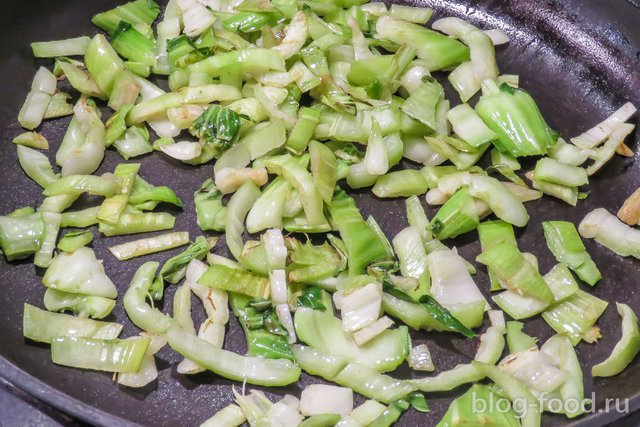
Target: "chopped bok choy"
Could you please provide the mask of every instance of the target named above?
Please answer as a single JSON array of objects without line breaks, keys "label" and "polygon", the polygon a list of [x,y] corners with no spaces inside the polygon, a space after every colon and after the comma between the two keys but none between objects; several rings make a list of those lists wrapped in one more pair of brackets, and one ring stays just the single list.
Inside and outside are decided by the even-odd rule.
[{"label": "chopped bok choy", "polygon": [[621,256],[631,256],[640,259],[640,230],[632,228],[621,222],[618,218],[602,208],[598,208],[586,215],[579,225],[578,230],[581,236],[585,238],[591,238],[612,251]]},{"label": "chopped bok choy", "polygon": [[597,267],[587,252],[573,223],[561,221],[550,221],[542,223],[547,244],[558,261],[563,263],[576,272],[579,278],[592,286],[596,284],[601,278],[601,274]]},{"label": "chopped bok choy", "polygon": [[633,311],[628,305],[618,303],[617,306],[618,311],[622,317],[622,336],[620,340],[613,349],[611,355],[604,361],[592,367],[592,375],[602,377],[617,375],[624,370],[640,351],[640,335],[637,317]]},{"label": "chopped bok choy", "polygon": [[[470,389],[452,402],[438,426],[479,425],[538,426],[544,411],[575,418],[586,411],[584,376],[574,348],[581,340],[592,344],[601,337],[597,322],[609,303],[581,289],[573,275],[591,286],[612,279],[588,254],[591,238],[621,256],[640,257],[640,190],[629,197],[616,216],[601,208],[587,214],[579,225],[557,219],[552,208],[528,212],[528,204],[547,194],[576,207],[603,178],[596,176],[617,155],[632,158],[634,145],[624,141],[634,130],[635,106],[628,102],[593,128],[572,139],[553,130],[545,119],[550,109],[529,95],[526,75],[500,74],[497,51],[518,29],[481,28],[454,16],[428,22],[437,10],[362,0],[319,1],[263,0],[169,0],[164,8],[152,0],[132,0],[92,17],[99,33],[30,44],[39,65],[16,119],[23,130],[11,135],[23,175],[42,188],[40,198],[0,217],[0,249],[9,263],[33,256],[33,266],[45,269],[39,296],[46,310],[24,304],[22,333],[27,340],[49,344],[54,364],[110,372],[120,386],[135,388],[167,380],[156,365],[156,354],[178,353],[177,374],[190,375],[206,372],[244,385],[231,391],[233,402],[201,425],[387,427],[398,421],[406,410],[429,411],[424,394],[447,392],[469,383]],[[635,309],[617,302],[622,321],[622,336],[608,358],[592,367],[592,376],[614,376],[626,369],[640,350],[640,339]],[[121,301],[128,320],[141,331],[119,338],[124,325],[100,320],[118,312],[118,288],[109,277],[119,263],[141,256],[156,258],[138,266]],[[268,387],[294,386],[303,372],[335,383],[313,385],[273,402],[266,392],[245,389],[245,383]],[[439,334],[464,352],[477,345],[457,367],[442,369]],[[246,353],[239,354],[224,347],[231,310],[244,334]],[[161,156],[154,170],[176,182],[176,190],[148,183],[141,175],[149,158]],[[538,346],[532,329],[519,321],[539,315],[557,334]],[[542,232],[557,264],[551,268],[529,235]],[[475,259],[486,267],[488,279],[466,260],[477,229],[481,250]],[[68,116],[66,129],[57,141],[47,121]],[[152,232],[135,240],[94,241],[94,227],[102,238]],[[396,370],[406,361],[411,370],[429,372],[410,380]],[[190,242],[189,235],[194,218],[203,235]],[[159,252],[172,249],[175,253],[161,265]],[[407,223],[396,214],[404,197]],[[489,410],[496,401],[510,404],[504,411]],[[98,260],[107,247],[116,259]],[[422,330],[430,331],[435,341],[425,342]],[[111,150],[125,160],[114,166]],[[489,301],[481,290],[485,286],[494,292]],[[185,204],[177,194],[194,198]],[[487,312],[489,326],[481,330]],[[443,86],[446,77],[454,92]]]}]

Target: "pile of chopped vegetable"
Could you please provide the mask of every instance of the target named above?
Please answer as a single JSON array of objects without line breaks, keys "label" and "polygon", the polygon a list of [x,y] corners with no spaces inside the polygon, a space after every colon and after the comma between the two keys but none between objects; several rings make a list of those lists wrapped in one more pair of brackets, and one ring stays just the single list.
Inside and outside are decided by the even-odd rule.
[{"label": "pile of chopped vegetable", "polygon": [[[539,426],[542,413],[559,411],[542,398],[584,402],[583,374],[574,349],[579,342],[595,343],[601,336],[597,322],[609,304],[585,290],[603,278],[582,240],[591,238],[620,256],[640,258],[640,189],[628,198],[616,216],[602,207],[587,214],[578,226],[566,221],[545,221],[541,230],[557,263],[549,272],[539,271],[536,255],[520,251],[514,229],[528,226],[527,204],[547,194],[574,206],[587,195],[588,180],[614,156],[633,154],[624,142],[635,126],[627,122],[637,110],[628,103],[583,135],[565,140],[547,124],[533,97],[518,85],[519,76],[499,74],[494,46],[510,40],[501,30],[482,30],[458,18],[439,19],[426,28],[433,10],[357,0],[170,0],[163,13],[153,0],[136,0],[92,17],[92,22],[106,34],[31,44],[35,58],[51,58],[53,68],[40,67],[17,119],[28,132],[15,136],[20,164],[26,175],[43,188],[41,205],[19,209],[0,217],[0,247],[8,262],[33,256],[35,266],[45,268],[43,309],[25,303],[23,333],[27,339],[50,344],[52,361],[61,365],[116,373],[118,384],[139,388],[158,378],[154,354],[167,344],[184,358],[176,369],[186,376],[207,370],[242,384],[280,387],[297,382],[302,371],[338,385],[308,385],[299,398],[289,395],[274,403],[259,391],[233,391],[236,403],[221,410],[202,425],[389,426],[411,407],[426,412],[428,394],[473,385],[452,403],[439,425]],[[141,164],[124,162],[153,151],[191,165],[213,165],[213,176],[194,188],[193,200],[182,201],[166,183],[148,183],[140,174]],[[150,260],[139,267],[122,298],[90,246],[96,227],[104,237],[168,230],[108,248],[120,262],[186,245],[185,249],[162,265]],[[442,371],[426,344],[412,345],[409,329],[461,335],[479,344],[473,361]],[[408,227],[387,238],[372,215],[365,218],[347,189],[369,188],[377,198],[405,198]],[[622,337],[607,359],[591,368],[593,377],[620,374],[640,350],[640,334],[635,313],[627,304],[615,304],[622,318]],[[475,266],[460,256],[448,240],[477,230],[482,249],[475,261],[489,272],[491,298],[474,279]],[[55,142],[55,167],[40,150],[50,149],[46,136],[35,131],[43,120],[73,116],[63,139]],[[238,354],[223,348],[230,307],[246,335],[248,354]],[[169,205],[196,212],[202,237],[174,230],[175,216],[162,209]],[[542,344],[526,333],[520,320],[540,315],[557,334]],[[119,339],[122,324],[102,321],[120,301],[140,335]],[[505,412],[472,410],[473,399],[523,401]],[[110,146],[125,159],[110,173],[94,175]],[[411,370],[436,373],[411,380],[394,378],[393,371],[406,361]],[[191,313],[191,293],[201,299],[208,319],[195,326]],[[156,308],[167,286],[176,286],[171,315]],[[72,205],[86,194],[103,198],[97,206],[78,210]],[[211,252],[222,234],[230,258]],[[523,173],[519,159],[536,156],[534,169]],[[441,206],[429,221],[419,195],[431,206]],[[581,407],[568,406],[560,411],[569,418],[581,415]],[[159,75],[168,81],[168,91],[149,81]],[[444,75],[458,96],[445,98]],[[70,95],[57,88],[63,79],[74,89]],[[369,399],[354,408],[354,392]],[[491,166],[482,168],[479,161],[490,156]]]}]

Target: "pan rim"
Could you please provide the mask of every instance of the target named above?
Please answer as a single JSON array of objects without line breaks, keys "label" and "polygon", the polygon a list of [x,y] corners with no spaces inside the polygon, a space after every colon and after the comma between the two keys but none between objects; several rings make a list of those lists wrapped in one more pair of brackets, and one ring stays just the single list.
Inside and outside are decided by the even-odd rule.
[{"label": "pan rim", "polygon": [[19,389],[38,400],[47,404],[60,411],[93,425],[104,426],[136,426],[140,425],[92,406],[61,391],[44,382],[20,368],[2,356],[0,356],[0,377],[10,383],[10,385]]},{"label": "pan rim", "polygon": [[[0,355],[0,377],[6,380],[13,386],[25,392],[31,396],[51,406],[56,409],[93,425],[102,426],[137,426],[141,425],[94,407],[51,386],[28,373]],[[628,413],[606,412],[597,411],[568,421],[567,426],[576,426],[583,427],[613,425],[613,423],[634,417],[640,418],[640,394],[629,397],[629,409]]]},{"label": "pan rim", "polygon": [[[0,355],[0,378],[6,379],[12,386],[24,391],[35,398],[63,412],[95,425],[141,425],[130,421],[120,416],[93,406],[80,399],[76,398],[41,380],[36,376],[24,370],[17,364],[5,356]],[[572,420],[565,420],[567,426],[592,426],[614,423],[625,418],[636,417],[640,418],[640,392],[629,397],[629,413],[625,414],[609,413],[595,413]],[[638,7],[636,0],[625,0]]]}]

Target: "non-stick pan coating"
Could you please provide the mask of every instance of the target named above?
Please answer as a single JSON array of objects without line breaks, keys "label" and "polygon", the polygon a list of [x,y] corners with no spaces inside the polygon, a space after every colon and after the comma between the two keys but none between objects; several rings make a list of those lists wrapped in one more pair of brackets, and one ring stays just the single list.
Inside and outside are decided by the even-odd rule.
[{"label": "non-stick pan coating", "polygon": [[[520,74],[522,86],[534,95],[551,126],[566,136],[573,136],[596,123],[627,100],[640,107],[640,10],[631,0],[501,1],[443,1],[423,0],[410,4],[434,7],[439,16],[461,16],[484,28],[501,28],[512,38],[509,46],[497,48],[500,72]],[[181,357],[166,347],[159,355],[159,379],[146,389],[132,390],[117,386],[108,374],[66,368],[52,364],[48,347],[23,340],[21,329],[22,305],[25,301],[41,307],[44,288],[39,281],[43,271],[35,271],[32,262],[6,263],[3,258],[0,262],[0,374],[20,388],[62,410],[96,424],[136,423],[156,426],[197,425],[231,401],[231,382],[207,373],[189,377],[176,374],[175,366]],[[0,133],[4,149],[0,150],[0,214],[26,205],[35,206],[41,201],[40,188],[21,172],[11,139],[21,131],[15,120],[37,66],[51,62],[33,60],[28,43],[97,33],[90,23],[90,17],[119,3],[105,0],[4,1],[0,16]],[[639,154],[631,159],[617,157],[592,180],[590,196],[575,208],[549,198],[527,205],[532,220],[519,237],[520,249],[537,254],[543,272],[555,264],[544,242],[540,221],[554,219],[578,221],[590,210],[603,206],[614,212],[640,183]],[[603,337],[599,345],[578,344],[577,352],[584,369],[587,396],[594,391],[597,413],[606,398],[629,398],[629,411],[640,407],[640,360],[636,360],[625,372],[615,378],[591,380],[589,367],[605,358],[619,337],[620,320],[612,303],[600,321]],[[211,166],[189,167],[153,153],[142,158],[141,175],[153,184],[171,185],[185,202],[184,211],[178,215],[176,230],[189,230],[194,238],[198,234],[192,202],[192,193],[212,172]],[[618,257],[590,240],[586,245],[605,277],[593,290],[595,295],[611,302],[626,302],[640,313],[640,261]],[[414,333],[414,342],[428,342],[439,369],[447,369],[472,358],[477,343],[445,334]],[[163,261],[178,251],[118,263],[106,247],[132,238],[98,238],[92,243],[98,257],[104,259],[105,269],[123,294],[136,268],[149,259]],[[406,225],[403,200],[379,201],[366,192],[356,194],[357,203],[365,213],[374,215],[388,236],[392,236]],[[436,425],[453,397],[464,391],[463,387],[454,393],[428,396],[432,412],[423,415],[410,410],[400,420],[399,425]],[[69,119],[45,122],[41,130],[53,145],[49,153],[52,159]],[[241,352],[245,351],[243,334],[234,318],[227,333],[226,348]],[[480,250],[474,233],[454,242],[464,257],[472,261]],[[539,318],[526,322],[526,330],[544,341],[553,334],[550,328]],[[319,381],[304,374],[299,383],[286,388],[266,390],[269,395],[297,394],[307,384]],[[583,425],[598,425],[615,420],[620,415],[596,413],[571,422]],[[125,324],[123,336],[138,334],[118,304],[111,318]],[[110,149],[98,173],[110,171],[123,159]],[[475,279],[482,289],[489,288],[486,275],[481,267]],[[546,425],[567,425],[566,418],[545,416]],[[170,310],[174,286],[167,289],[164,308]],[[198,304],[194,304],[197,322],[204,318]],[[639,149],[635,136],[628,142],[632,149]],[[396,375],[408,375],[407,369]]]}]

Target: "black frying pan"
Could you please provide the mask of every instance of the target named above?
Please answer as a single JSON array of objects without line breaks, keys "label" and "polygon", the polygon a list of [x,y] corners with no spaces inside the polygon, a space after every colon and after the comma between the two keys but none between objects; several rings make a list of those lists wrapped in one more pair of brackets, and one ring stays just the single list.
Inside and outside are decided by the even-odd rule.
[{"label": "black frying pan", "polygon": [[[508,46],[497,49],[501,72],[521,74],[521,85],[533,94],[552,127],[569,137],[587,129],[629,99],[640,107],[640,8],[635,0],[457,1],[416,0],[411,4],[434,7],[440,15],[459,15],[484,28],[502,28],[513,39]],[[110,375],[52,365],[48,347],[24,341],[21,332],[22,305],[25,301],[41,307],[44,289],[40,282],[41,271],[36,271],[30,262],[7,264],[2,257],[0,299],[0,375],[38,399],[93,424],[197,425],[232,400],[231,382],[207,373],[189,377],[176,374],[175,365],[181,358],[167,347],[158,354],[159,379],[145,389],[135,390],[115,386]],[[1,214],[25,205],[36,206],[41,200],[40,189],[21,172],[10,140],[21,131],[15,119],[39,62],[31,57],[29,42],[97,33],[88,20],[97,12],[107,9],[122,1],[27,0],[2,2],[0,18],[0,97],[0,133],[4,147],[0,152],[0,186]],[[640,183],[639,155],[629,159],[617,157],[592,181],[590,197],[574,209],[552,198],[528,205],[532,220],[519,237],[520,247],[539,256],[542,271],[548,270],[554,262],[544,243],[540,221],[551,219],[579,221],[589,210],[603,206],[613,212]],[[599,345],[578,344],[577,351],[584,369],[587,396],[594,391],[596,410],[604,408],[604,398],[628,398],[631,413],[640,407],[640,360],[634,361],[625,372],[615,378],[591,380],[589,367],[605,358],[619,337],[620,319],[612,305],[599,322],[604,335]],[[141,175],[152,183],[170,185],[186,201],[184,212],[178,215],[176,230],[189,230],[194,237],[198,234],[192,206],[192,193],[212,171],[211,166],[191,167],[176,163],[155,153],[142,158]],[[585,243],[605,276],[593,292],[610,302],[625,301],[640,313],[640,261],[623,259],[590,241]],[[447,334],[414,333],[414,342],[428,342],[439,370],[470,360],[477,344]],[[105,260],[105,269],[123,294],[136,268],[151,258],[162,261],[177,251],[119,263],[109,253],[106,247],[132,238],[98,238],[93,245],[98,257]],[[406,225],[403,200],[381,201],[364,192],[355,195],[362,211],[373,214],[390,237]],[[399,425],[435,425],[460,389],[453,393],[428,396],[432,412],[424,415],[409,411],[401,419]],[[69,119],[44,123],[42,131],[52,143],[52,159]],[[245,352],[244,338],[237,322],[231,320],[225,348]],[[620,413],[595,413],[571,422],[576,425],[600,425],[620,419]],[[474,259],[480,250],[474,234],[453,242],[467,259]],[[526,322],[526,330],[545,341],[553,332],[540,318]],[[306,384],[320,381],[304,374],[300,383],[283,389],[264,390],[270,395],[298,394]],[[125,323],[123,337],[137,334],[119,303],[110,319]],[[110,171],[123,159],[110,149],[98,173]],[[545,425],[568,425],[566,418],[544,415]],[[489,288],[486,274],[481,269],[475,279],[482,289]],[[170,310],[173,288],[168,288],[163,309]],[[193,304],[197,322],[204,317],[197,304]],[[634,150],[640,150],[635,138],[627,142]],[[401,369],[395,376],[411,375]]]}]

